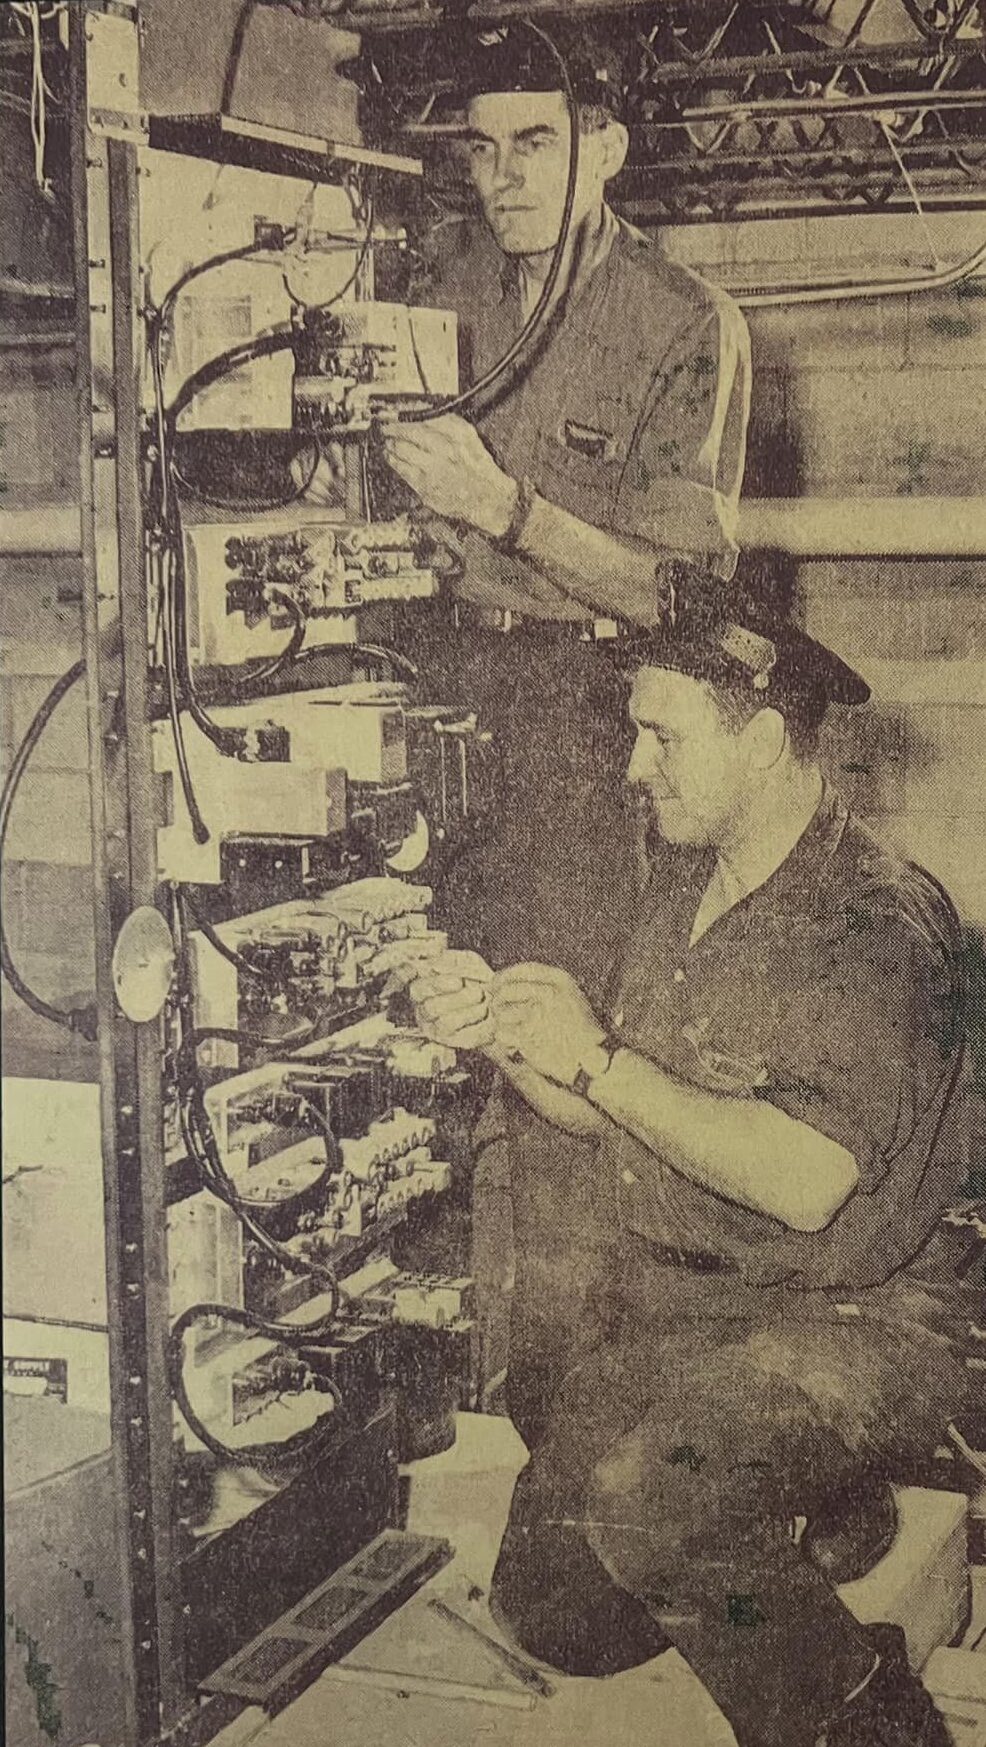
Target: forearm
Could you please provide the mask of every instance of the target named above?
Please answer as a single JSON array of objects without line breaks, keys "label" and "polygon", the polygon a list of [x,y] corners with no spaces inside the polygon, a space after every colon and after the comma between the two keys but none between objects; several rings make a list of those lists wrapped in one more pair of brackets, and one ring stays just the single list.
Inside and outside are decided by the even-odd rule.
[{"label": "forearm", "polygon": [[493,1047],[486,1052],[506,1080],[535,1112],[560,1130],[583,1139],[600,1137],[609,1125],[602,1113],[576,1094],[548,1080],[526,1063],[513,1060],[505,1051]]},{"label": "forearm", "polygon": [[534,500],[517,544],[517,553],[546,578],[567,598],[588,608],[597,616],[612,617],[651,627],[661,622],[666,606],[656,575],[658,553],[650,545],[623,539],[605,529],[597,527],[538,495]]},{"label": "forearm", "polygon": [[823,1230],[855,1187],[858,1176],[855,1160],[843,1147],[760,1098],[718,1095],[676,1079],[640,1055],[621,1048],[606,1070],[589,1083],[592,1107],[636,1137],[655,1155],[701,1187],[782,1221],[794,1230]]}]

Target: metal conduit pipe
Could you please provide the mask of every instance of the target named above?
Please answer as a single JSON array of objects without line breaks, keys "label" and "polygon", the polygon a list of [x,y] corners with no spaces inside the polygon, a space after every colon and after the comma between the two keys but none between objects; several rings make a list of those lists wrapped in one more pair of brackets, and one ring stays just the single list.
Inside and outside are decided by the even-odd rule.
[{"label": "metal conduit pipe", "polygon": [[[797,557],[927,557],[986,560],[986,494],[978,497],[920,497],[744,498],[739,507],[739,544],[744,549],[775,549]],[[0,510],[0,554],[31,556],[77,554],[80,549],[80,516],[76,506],[55,504],[28,510]]]},{"label": "metal conduit pipe", "polygon": [[742,549],[773,549],[800,558],[903,558],[986,559],[986,494],[979,497],[926,498],[897,496],[785,499],[742,499],[739,508],[739,543]]}]

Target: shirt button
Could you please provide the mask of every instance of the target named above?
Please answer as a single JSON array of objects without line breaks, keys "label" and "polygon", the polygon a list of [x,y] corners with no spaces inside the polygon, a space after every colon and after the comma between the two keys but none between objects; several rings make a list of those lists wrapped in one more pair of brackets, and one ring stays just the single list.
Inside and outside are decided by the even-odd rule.
[{"label": "shirt button", "polygon": [[628,1185],[633,1185],[637,1183],[638,1179],[634,1172],[626,1167],[622,1172],[622,1180]]},{"label": "shirt button", "polygon": [[678,966],[673,973],[673,979],[676,983],[681,984],[685,982],[686,978],[686,974],[684,969]]}]

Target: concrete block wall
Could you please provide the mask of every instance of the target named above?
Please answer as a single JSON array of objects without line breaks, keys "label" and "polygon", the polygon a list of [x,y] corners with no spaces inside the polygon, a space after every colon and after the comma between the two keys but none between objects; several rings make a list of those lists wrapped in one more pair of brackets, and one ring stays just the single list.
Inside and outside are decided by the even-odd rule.
[{"label": "concrete block wall", "polygon": [[[986,491],[986,278],[975,278],[946,291],[748,312],[754,357],[754,400],[746,490],[748,495],[817,497],[981,495]],[[847,710],[832,720],[825,742],[837,781],[865,815],[947,884],[968,922],[986,927],[986,563],[866,560],[803,561],[797,577],[807,627],[859,666],[873,687],[873,705],[855,719]],[[669,252],[731,288],[858,277],[915,276],[931,266],[929,239],[915,213],[682,228],[664,235]],[[934,252],[944,262],[962,260],[986,238],[986,213],[929,215]]]},{"label": "concrete block wall", "polygon": [[[14,962],[30,987],[55,1005],[66,1006],[91,998],[94,977],[88,748],[84,688],[81,682],[64,698],[33,755],[21,783],[9,823],[3,871],[4,924]],[[81,653],[78,559],[6,559],[0,626],[0,764],[5,772],[37,709],[57,678]],[[90,1081],[98,1075],[95,1047],[30,1013],[4,982],[2,989],[3,1064],[6,1075]]]}]

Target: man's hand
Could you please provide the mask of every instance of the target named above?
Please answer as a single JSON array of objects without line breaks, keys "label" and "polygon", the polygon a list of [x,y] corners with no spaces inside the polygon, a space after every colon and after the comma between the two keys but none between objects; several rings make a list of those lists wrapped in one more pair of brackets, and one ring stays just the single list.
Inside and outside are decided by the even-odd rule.
[{"label": "man's hand", "polygon": [[384,426],[384,454],[391,467],[433,512],[451,521],[463,523],[494,539],[507,533],[517,504],[518,484],[499,467],[473,426],[466,420],[454,415],[445,415],[426,422]]},{"label": "man's hand", "polygon": [[607,1035],[572,976],[558,968],[539,964],[519,964],[495,976],[492,987],[492,1010],[497,1047],[516,1057],[556,1084],[571,1087],[580,1069],[590,1060]]},{"label": "man's hand", "polygon": [[485,1049],[493,1044],[494,1034],[490,1000],[490,990],[493,972],[479,955],[467,952],[447,951],[417,964],[408,986],[419,1029],[433,1041],[457,1049]]}]

